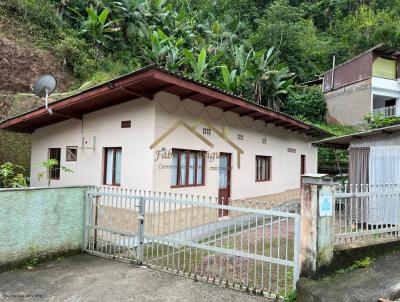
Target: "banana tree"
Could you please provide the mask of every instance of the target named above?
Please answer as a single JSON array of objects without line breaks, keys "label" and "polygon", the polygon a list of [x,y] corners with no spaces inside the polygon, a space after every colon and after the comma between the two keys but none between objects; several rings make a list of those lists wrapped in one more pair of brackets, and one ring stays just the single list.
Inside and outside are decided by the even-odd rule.
[{"label": "banana tree", "polygon": [[191,68],[193,77],[197,80],[204,79],[206,78],[206,70],[210,67],[215,68],[214,64],[215,65],[221,57],[223,53],[221,52],[218,53],[210,58],[210,59],[207,63],[207,53],[205,49],[206,48],[202,48],[199,54],[196,59],[191,50],[185,49],[183,51],[184,57],[185,55],[186,62],[190,67]]},{"label": "banana tree", "polygon": [[282,106],[285,95],[288,93],[288,89],[293,85],[293,75],[286,66],[282,64],[276,64],[277,54],[272,46],[267,52],[263,51],[254,52],[253,63],[254,98],[258,104],[265,105],[276,110],[280,110]]},{"label": "banana tree", "polygon": [[93,46],[98,50],[99,46],[104,46],[106,38],[110,40],[113,38],[110,34],[112,31],[112,25],[115,23],[112,21],[106,22],[109,15],[109,8],[104,8],[99,15],[96,8],[96,10],[92,7],[87,7],[86,10],[87,14],[87,18],[81,24],[81,28],[80,32],[88,36],[91,41]]}]

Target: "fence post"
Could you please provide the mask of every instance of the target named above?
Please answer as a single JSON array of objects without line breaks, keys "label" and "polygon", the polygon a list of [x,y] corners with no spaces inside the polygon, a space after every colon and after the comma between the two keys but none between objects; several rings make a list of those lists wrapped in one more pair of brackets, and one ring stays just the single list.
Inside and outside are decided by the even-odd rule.
[{"label": "fence post", "polygon": [[311,277],[316,275],[321,269],[330,264],[333,257],[333,250],[335,241],[334,220],[335,209],[334,208],[334,193],[333,180],[325,174],[307,174],[302,176],[301,225],[301,240],[300,263],[301,275]]},{"label": "fence post", "polygon": [[141,197],[140,197],[139,201],[139,205],[138,226],[138,244],[137,255],[138,265],[142,265],[144,257],[144,229],[145,209],[145,198]]}]

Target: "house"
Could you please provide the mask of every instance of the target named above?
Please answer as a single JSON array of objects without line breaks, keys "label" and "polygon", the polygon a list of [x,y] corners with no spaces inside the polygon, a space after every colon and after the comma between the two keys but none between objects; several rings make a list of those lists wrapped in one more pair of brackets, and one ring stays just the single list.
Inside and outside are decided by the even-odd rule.
[{"label": "house", "polygon": [[66,173],[58,166],[48,171],[52,185],[106,185],[163,192],[237,199],[275,194],[283,194],[292,198],[299,197],[300,175],[306,172],[312,173],[317,172],[317,150],[310,142],[324,135],[320,130],[283,114],[255,104],[206,83],[154,66],[149,66],[50,104],[51,115],[44,106],[30,112],[11,118],[0,123],[0,129],[31,133],[32,141],[31,164],[31,186],[46,186],[46,179],[38,179],[37,175],[42,171],[36,164],[54,158],[74,173]]},{"label": "house", "polygon": [[340,65],[326,72],[322,75],[323,79],[322,89],[327,103],[327,122],[353,126],[365,127],[366,122],[363,118],[371,113],[380,113],[386,116],[400,116],[400,83],[398,80],[400,76],[400,69],[399,64],[400,48],[392,47],[380,44]]},{"label": "house", "polygon": [[[355,205],[357,199],[360,205],[357,210],[367,212],[369,216],[368,220],[372,220],[380,224],[400,224],[400,210],[398,203],[400,196],[400,125],[394,125],[381,128],[333,138],[324,139],[312,144],[315,146],[349,150],[349,167],[348,188],[344,188],[351,193],[360,193],[364,192],[369,194],[360,194],[361,198],[354,198],[350,201]],[[374,216],[374,211],[380,215]],[[367,215],[359,215],[361,218]],[[357,215],[353,215],[355,220]]]}]

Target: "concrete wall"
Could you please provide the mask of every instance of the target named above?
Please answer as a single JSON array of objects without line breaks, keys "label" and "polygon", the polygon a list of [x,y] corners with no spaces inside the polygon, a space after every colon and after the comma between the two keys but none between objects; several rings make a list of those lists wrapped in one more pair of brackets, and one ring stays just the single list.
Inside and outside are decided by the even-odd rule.
[{"label": "concrete wall", "polygon": [[62,253],[82,248],[83,244],[85,187],[62,187],[58,188],[46,188],[0,189],[0,267],[12,263],[26,260],[27,258],[45,256],[57,253]]},{"label": "concrete wall", "polygon": [[[241,117],[237,114],[212,107],[205,107],[200,103],[189,100],[182,101],[176,96],[163,92],[155,95],[154,101],[140,99],[111,107],[85,115],[83,121],[71,120],[38,129],[32,134],[32,159],[31,186],[46,185],[46,179],[38,181],[37,174],[43,170],[37,168],[36,164],[47,159],[48,148],[61,147],[61,164],[71,169],[74,173],[61,173],[60,180],[52,181],[52,185],[102,185],[104,147],[122,147],[122,164],[121,187],[157,191],[218,197],[219,165],[218,159],[207,161],[205,186],[172,189],[170,185],[171,175],[170,167],[172,158],[157,160],[158,151],[176,148],[232,153],[232,198],[245,198],[272,194],[300,188],[300,155],[306,155],[306,172],[313,173],[317,171],[317,148],[312,147],[310,143],[311,139],[301,134],[261,121],[255,121],[249,117]],[[149,147],[178,121],[182,120],[191,126],[201,119],[207,121],[222,132],[245,152],[240,157],[240,170],[237,164],[237,151],[228,143],[212,131],[210,135],[203,136],[215,145],[210,149],[204,142],[187,129],[180,127],[154,148]],[[265,182],[255,182],[255,155],[272,156],[272,180]],[[65,162],[66,146],[80,146],[82,135],[90,147],[92,138],[96,136],[96,150],[78,150],[78,160],[74,162]],[[121,129],[121,120],[132,120],[132,128]],[[203,123],[199,123],[196,129],[201,135],[203,127],[209,127]],[[237,134],[243,134],[244,140],[237,140]],[[288,148],[297,152],[288,152]],[[261,142],[266,138],[266,143]]]},{"label": "concrete wall", "polygon": [[363,119],[366,115],[370,113],[372,109],[371,79],[367,80],[350,85],[331,92],[324,93],[327,104],[327,121],[331,123],[337,123],[343,125],[347,125],[363,127],[367,124]]}]

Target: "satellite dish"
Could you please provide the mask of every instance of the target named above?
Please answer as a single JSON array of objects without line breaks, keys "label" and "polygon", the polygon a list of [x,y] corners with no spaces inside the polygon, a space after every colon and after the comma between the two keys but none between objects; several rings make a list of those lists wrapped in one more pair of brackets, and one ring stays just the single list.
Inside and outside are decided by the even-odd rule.
[{"label": "satellite dish", "polygon": [[45,106],[49,113],[52,114],[52,110],[48,108],[48,97],[55,89],[57,85],[57,82],[55,78],[51,75],[42,75],[36,82],[33,87],[33,92],[39,97],[44,97],[46,98],[45,102]]}]

